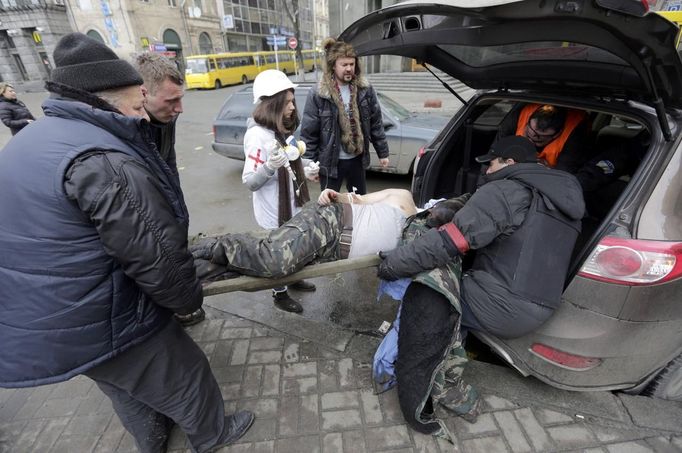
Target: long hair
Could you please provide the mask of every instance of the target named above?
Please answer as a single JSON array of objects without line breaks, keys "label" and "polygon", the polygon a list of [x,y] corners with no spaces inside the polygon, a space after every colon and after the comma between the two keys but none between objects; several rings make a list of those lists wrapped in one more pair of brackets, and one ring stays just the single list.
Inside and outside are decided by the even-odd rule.
[{"label": "long hair", "polygon": [[294,133],[300,123],[297,106],[294,98],[294,110],[290,118],[284,118],[284,112],[287,102],[287,92],[294,92],[294,89],[280,91],[272,96],[262,96],[253,113],[253,119],[260,125],[268,129],[273,130],[276,134],[285,137]]}]

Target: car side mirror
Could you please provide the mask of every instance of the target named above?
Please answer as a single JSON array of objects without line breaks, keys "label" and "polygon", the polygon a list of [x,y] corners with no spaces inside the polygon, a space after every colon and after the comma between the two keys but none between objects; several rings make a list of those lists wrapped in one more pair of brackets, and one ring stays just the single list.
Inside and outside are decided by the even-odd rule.
[{"label": "car side mirror", "polygon": [[388,130],[394,127],[395,126],[394,123],[389,120],[386,120],[386,118],[383,122],[383,126],[384,130]]}]

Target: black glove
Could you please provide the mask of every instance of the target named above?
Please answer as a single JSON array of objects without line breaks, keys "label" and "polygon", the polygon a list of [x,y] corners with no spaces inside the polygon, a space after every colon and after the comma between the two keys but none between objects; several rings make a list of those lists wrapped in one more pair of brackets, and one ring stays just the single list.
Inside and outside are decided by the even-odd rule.
[{"label": "black glove", "polygon": [[425,271],[443,266],[459,254],[457,247],[446,232],[435,229],[432,229],[413,241],[390,252],[380,252],[379,255],[383,260],[378,267],[377,274],[379,278],[390,281],[405,277],[410,277]]},{"label": "black glove", "polygon": [[453,220],[455,213],[464,206],[471,196],[471,193],[466,193],[457,197],[442,201],[436,204],[436,205],[429,209],[429,214],[426,221],[426,225],[433,228],[439,227]]}]

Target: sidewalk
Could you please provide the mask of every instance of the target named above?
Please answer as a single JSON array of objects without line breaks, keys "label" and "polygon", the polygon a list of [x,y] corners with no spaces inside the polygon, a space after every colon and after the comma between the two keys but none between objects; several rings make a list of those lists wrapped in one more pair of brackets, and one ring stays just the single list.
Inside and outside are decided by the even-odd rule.
[{"label": "sidewalk", "polygon": [[[477,385],[484,398],[484,411],[474,425],[457,418],[447,417],[447,422],[456,438],[455,445],[414,432],[406,426],[401,415],[395,390],[376,396],[372,392],[369,361],[376,339],[357,334],[355,342],[366,343],[365,347],[346,347],[346,352],[338,352],[338,346],[313,343],[209,307],[207,320],[187,330],[207,354],[222,390],[227,411],[250,408],[258,417],[246,436],[233,446],[224,448],[219,452],[354,453],[381,451],[401,452],[536,452],[559,451],[616,452],[663,452],[682,451],[682,404],[604,392],[574,393],[557,390],[531,379],[523,379],[511,370],[478,362],[471,362],[468,379]],[[124,431],[109,402],[88,378],[78,377],[65,383],[29,389],[0,389],[0,452],[34,452],[67,453],[136,451],[132,438]],[[176,427],[169,446],[170,452],[187,452],[184,436]],[[312,322],[287,313],[297,330]]]}]

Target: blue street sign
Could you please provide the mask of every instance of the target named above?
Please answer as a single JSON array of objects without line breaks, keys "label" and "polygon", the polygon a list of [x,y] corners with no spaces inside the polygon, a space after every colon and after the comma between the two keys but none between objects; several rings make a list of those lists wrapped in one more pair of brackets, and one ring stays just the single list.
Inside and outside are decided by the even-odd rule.
[{"label": "blue street sign", "polygon": [[278,46],[285,46],[286,44],[286,37],[282,36],[275,36],[277,37],[271,36],[266,36],[266,41],[268,45],[274,45],[275,43],[275,39],[276,37],[276,42]]}]

